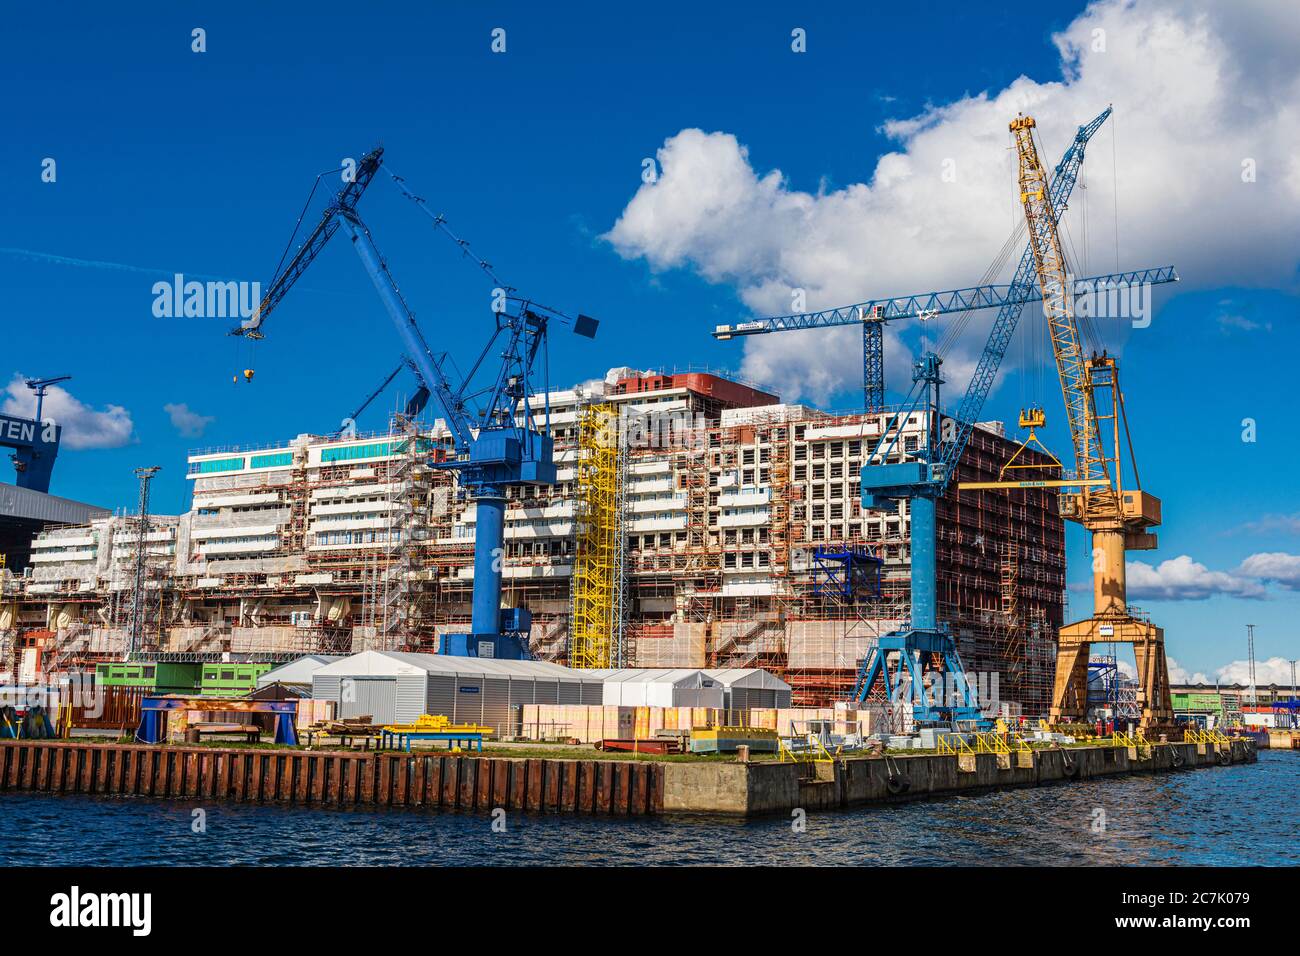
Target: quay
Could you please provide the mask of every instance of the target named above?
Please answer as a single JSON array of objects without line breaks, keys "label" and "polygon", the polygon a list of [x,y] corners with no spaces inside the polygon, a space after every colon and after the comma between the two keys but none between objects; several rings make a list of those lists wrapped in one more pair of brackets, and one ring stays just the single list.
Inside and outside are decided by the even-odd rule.
[{"label": "quay", "polygon": [[499,808],[526,811],[628,816],[682,813],[712,813],[755,816],[795,810],[821,811],[983,790],[1061,784],[1117,775],[1182,771],[1256,762],[1255,742],[1238,738],[1227,743],[1157,743],[1135,746],[1086,746],[1003,754],[908,754],[801,762],[697,760],[531,758],[437,752],[330,751],[170,746],[47,740],[0,741],[0,792],[33,791],[314,806],[486,811]]}]

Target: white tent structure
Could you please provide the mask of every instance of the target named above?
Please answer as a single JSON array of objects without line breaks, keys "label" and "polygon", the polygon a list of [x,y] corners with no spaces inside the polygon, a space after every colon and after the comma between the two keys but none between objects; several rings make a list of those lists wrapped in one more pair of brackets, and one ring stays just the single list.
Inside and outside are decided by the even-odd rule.
[{"label": "white tent structure", "polygon": [[260,676],[257,680],[258,689],[274,684],[280,684],[310,694],[312,686],[312,677],[315,671],[328,664],[342,659],[342,655],[309,654],[276,667]]},{"label": "white tent structure", "polygon": [[424,714],[447,716],[455,723],[471,723],[489,726],[502,736],[518,733],[522,704],[601,704],[603,684],[589,672],[541,661],[520,661],[384,651],[366,651],[337,660],[316,670],[312,676],[312,697],[336,702],[339,717],[370,715],[375,723],[411,723]]},{"label": "white tent structure", "polygon": [[732,668],[728,669],[707,669],[702,672],[723,687],[726,702],[724,706],[729,709],[772,708],[788,708],[792,706],[792,688],[788,683],[760,668]]},{"label": "white tent structure", "polygon": [[602,702],[607,705],[671,707],[683,706],[720,708],[724,706],[723,686],[698,669],[644,668],[625,668],[621,669],[594,669],[586,672],[600,679],[603,684]]}]

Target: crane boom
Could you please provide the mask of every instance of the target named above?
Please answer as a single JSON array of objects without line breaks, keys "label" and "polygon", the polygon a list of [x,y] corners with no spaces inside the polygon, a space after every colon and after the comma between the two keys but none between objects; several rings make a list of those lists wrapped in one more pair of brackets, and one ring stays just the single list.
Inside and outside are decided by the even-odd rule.
[{"label": "crane boom", "polygon": [[[1013,286],[1006,284],[984,284],[960,289],[875,299],[831,309],[762,318],[715,326],[712,336],[720,341],[768,333],[861,325],[863,336],[863,407],[868,414],[883,410],[885,397],[883,323],[910,318],[927,318],[943,314],[1007,306]],[[1074,280],[1073,287],[1074,296],[1094,295],[1109,290],[1178,281],[1177,273],[1171,266],[1095,276]],[[1025,302],[1042,299],[1038,287],[1031,287]]]},{"label": "crane boom", "polygon": [[1020,195],[1026,218],[1035,271],[1055,357],[1077,464],[1077,476],[1082,479],[1107,478],[1105,462],[1101,456],[1099,429],[1091,394],[1087,387],[1083,348],[1071,301],[1066,293],[1068,274],[1045,172],[1039,159],[1032,132],[1035,125],[1034,118],[1021,116],[1009,125],[1016,141]]},{"label": "crane boom", "polygon": [[[1051,711],[1053,720],[1082,720],[1086,717],[1088,665],[1093,642],[1132,643],[1137,667],[1142,730],[1171,728],[1173,718],[1163,631],[1144,617],[1136,617],[1126,602],[1126,551],[1154,549],[1157,537],[1148,530],[1161,523],[1160,499],[1140,489],[1124,489],[1120,436],[1129,430],[1116,360],[1108,355],[1085,357],[1070,297],[1064,293],[1067,274],[1051,195],[1043,186],[1045,176],[1033,138],[1034,118],[1020,115],[1010,125],[1018,155],[1020,195],[1027,223],[1035,273],[1042,296],[1076,459],[1077,490],[1061,493],[1061,514],[1081,524],[1092,536],[1093,611],[1091,617],[1060,628]],[[1110,426],[1112,451],[1108,453],[1102,439],[1102,421]]]},{"label": "crane boom", "polygon": [[[853,698],[863,702],[882,678],[891,697],[905,692],[910,681],[913,713],[918,720],[954,719],[979,720],[980,714],[975,692],[968,684],[951,630],[937,618],[936,499],[943,497],[991,388],[1024,307],[1035,289],[1033,248],[1026,247],[955,420],[944,421],[940,408],[941,358],[927,352],[915,366],[909,407],[889,419],[873,452],[861,470],[862,508],[897,511],[900,499],[908,499],[911,542],[910,626],[879,638],[876,648],[864,658]],[[1053,198],[1053,215],[1058,215],[1065,207],[1081,166],[1087,142],[1110,114],[1109,108],[1080,129],[1057,168],[1049,190]],[[925,423],[923,444],[912,461],[887,462],[906,425],[915,420],[918,412]],[[936,703],[925,688],[927,670],[935,666],[955,690],[956,704]],[[891,674],[889,658],[897,657]]]},{"label": "crane boom", "polygon": [[[1006,301],[999,310],[989,337],[957,412],[954,434],[942,451],[940,469],[945,488],[953,473],[993,385],[1002,360],[1009,346],[1025,304],[1030,300],[1037,286],[1032,243],[1027,245],[1013,277]],[[1086,146],[1091,138],[1111,114],[1113,108],[1109,107],[1088,123],[1079,127],[1071,144],[1054,171],[1048,193],[1052,215],[1059,216],[1067,206],[1085,156]]]},{"label": "crane boom", "polygon": [[[1001,307],[1010,302],[1012,286],[1008,284],[986,284],[953,290],[877,299],[831,309],[750,320],[733,324],[717,325],[711,335],[719,340],[785,331],[826,328],[864,324],[876,321],[890,321]],[[1073,293],[1077,298],[1111,289],[1144,284],[1157,284],[1179,280],[1174,267],[1167,266],[1074,279]],[[1031,286],[1022,302],[1032,302],[1042,298],[1039,288]]]},{"label": "crane boom", "polygon": [[275,276],[254,313],[229,334],[256,339],[264,338],[260,328],[275,308],[319,254],[340,226],[338,213],[353,210],[373,178],[382,161],[383,147],[377,147],[363,157],[357,165],[352,178],[338,193],[322,214],[322,218],[288,264]]}]

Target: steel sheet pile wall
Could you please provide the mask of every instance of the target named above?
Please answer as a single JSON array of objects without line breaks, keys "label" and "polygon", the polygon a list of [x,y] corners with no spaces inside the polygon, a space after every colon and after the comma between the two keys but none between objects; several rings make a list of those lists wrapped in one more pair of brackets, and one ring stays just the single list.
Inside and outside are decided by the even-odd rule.
[{"label": "steel sheet pile wall", "polygon": [[664,764],[605,760],[514,759],[426,753],[351,753],[163,747],[47,741],[8,741],[0,743],[0,791],[106,794],[279,803],[319,806],[380,806],[487,811],[497,807],[520,810],[621,815],[640,815],[662,812]]}]

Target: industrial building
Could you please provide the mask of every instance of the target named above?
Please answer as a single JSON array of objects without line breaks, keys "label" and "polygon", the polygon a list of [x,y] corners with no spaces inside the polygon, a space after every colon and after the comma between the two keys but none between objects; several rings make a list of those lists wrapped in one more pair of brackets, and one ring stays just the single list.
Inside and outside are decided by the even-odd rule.
[{"label": "industrial building", "polygon": [[[858,473],[891,413],[832,414],[796,404],[728,377],[707,372],[657,373],[618,367],[596,382],[531,398],[537,408],[548,402],[559,478],[554,486],[510,488],[506,515],[503,602],[531,611],[533,657],[577,666],[706,669],[764,668],[791,687],[796,705],[824,705],[847,696],[864,657],[878,636],[900,626],[907,617],[910,555],[908,503],[895,514],[862,510]],[[188,456],[192,503],[185,515],[149,517],[144,575],[131,575],[139,529],[134,516],[114,516],[41,532],[32,540],[32,570],[6,580],[0,611],[6,666],[27,648],[45,673],[123,653],[130,640],[128,615],[140,579],[145,613],[138,651],[195,660],[233,656],[283,662],[305,654],[434,650],[439,634],[468,628],[476,515],[448,470],[432,467],[451,453],[444,426],[397,417],[385,433],[334,437],[305,435],[272,447],[203,449]],[[1045,489],[958,490],[956,481],[938,505],[938,599],[968,669],[981,674],[983,696],[1038,714],[1048,707],[1064,591],[1064,532],[1054,493]],[[1017,447],[996,421],[977,426],[958,465],[961,481],[992,480]],[[903,438],[888,460],[905,461],[922,441],[923,414],[903,421]]]},{"label": "industrial building", "polygon": [[602,680],[593,674],[542,661],[496,660],[421,653],[365,651],[323,666],[312,673],[312,698],[335,702],[339,717],[369,716],[374,724],[413,723],[423,714],[446,715],[453,724],[472,724],[491,727],[497,736],[517,735],[522,704],[601,704],[603,691]]}]

